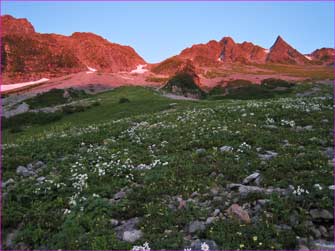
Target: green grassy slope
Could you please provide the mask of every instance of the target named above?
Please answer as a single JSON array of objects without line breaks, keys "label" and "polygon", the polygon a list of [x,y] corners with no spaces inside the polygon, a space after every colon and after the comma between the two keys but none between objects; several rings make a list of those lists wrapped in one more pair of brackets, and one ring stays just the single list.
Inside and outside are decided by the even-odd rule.
[{"label": "green grassy slope", "polygon": [[[136,87],[127,87],[100,94],[91,98],[99,100],[100,105],[80,113],[71,114],[54,123],[27,128],[22,132],[13,134],[3,131],[3,180],[14,179],[15,185],[5,189],[6,199],[3,205],[3,240],[15,229],[19,229],[15,243],[22,243],[30,249],[130,249],[147,241],[152,249],[182,249],[189,246],[185,229],[192,220],[206,220],[217,207],[223,212],[234,202],[241,205],[250,204],[259,199],[268,199],[267,203],[252,224],[241,224],[223,215],[215,223],[192,235],[202,239],[214,240],[220,249],[297,249],[296,236],[306,237],[311,234],[305,224],[311,208],[322,208],[333,212],[333,191],[327,187],[333,184],[333,167],[324,153],[325,147],[332,147],[333,111],[332,86],[319,85],[313,95],[306,97],[296,97],[294,91],[284,98],[251,100],[179,101],[167,99],[149,89]],[[260,171],[262,178],[261,186],[286,188],[290,185],[310,191],[299,196],[291,194],[287,196],[256,194],[242,198],[225,187],[232,183],[241,183],[244,178],[256,170]],[[110,223],[111,219],[126,220],[133,217],[140,217],[139,229],[143,230],[143,237],[132,244],[120,241]],[[15,174],[17,165],[25,165],[38,160],[42,161],[47,165],[38,175],[47,179],[39,184],[35,178],[22,178]],[[257,155],[267,150],[277,152],[278,156],[268,161],[262,161]],[[118,203],[110,203],[110,199],[124,187],[131,188]],[[185,207],[178,210],[177,196],[187,201]],[[220,152],[219,148],[224,145],[234,147],[231,152]],[[299,86],[295,91],[304,92],[311,90],[312,86]],[[288,225],[290,230],[280,231],[275,225]],[[120,97],[130,99],[129,103],[118,104]],[[313,130],[297,129],[311,125]],[[140,166],[151,167],[146,170],[136,170]],[[199,193],[193,200],[189,200],[194,192]],[[320,184],[324,190],[316,189],[315,184]],[[213,194],[213,188],[219,190],[219,194]]]}]

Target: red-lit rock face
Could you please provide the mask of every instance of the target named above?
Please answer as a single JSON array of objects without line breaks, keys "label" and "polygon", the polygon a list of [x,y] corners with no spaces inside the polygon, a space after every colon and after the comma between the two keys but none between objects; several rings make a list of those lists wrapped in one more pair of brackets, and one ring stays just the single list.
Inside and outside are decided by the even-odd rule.
[{"label": "red-lit rock face", "polygon": [[302,54],[288,44],[287,44],[279,35],[275,42],[271,48],[266,60],[268,62],[274,63],[291,64],[306,64],[310,63],[308,59]]},{"label": "red-lit rock face", "polygon": [[130,47],[112,43],[103,38],[92,33],[75,33],[70,36],[65,36],[53,34],[44,34],[36,33],[32,25],[25,19],[16,19],[7,15],[1,18],[3,31],[2,36],[2,69],[5,74],[10,75],[14,78],[25,80],[32,78],[31,75],[43,72],[43,76],[53,75],[54,74],[59,75],[86,70],[86,66],[109,72],[130,71],[134,69],[140,64],[145,64],[145,61]]},{"label": "red-lit rock face", "polygon": [[335,64],[334,63],[334,49],[330,48],[321,48],[316,50],[309,55],[312,59],[320,62],[324,64],[331,65]]}]

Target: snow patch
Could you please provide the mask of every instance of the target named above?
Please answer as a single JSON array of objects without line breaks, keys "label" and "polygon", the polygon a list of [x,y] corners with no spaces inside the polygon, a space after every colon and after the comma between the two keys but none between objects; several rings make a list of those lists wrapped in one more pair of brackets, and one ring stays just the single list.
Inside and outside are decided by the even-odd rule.
[{"label": "snow patch", "polygon": [[312,57],[305,55],[304,54],[305,58],[307,58],[308,60],[312,60]]},{"label": "snow patch", "polygon": [[88,66],[87,65],[88,71],[85,72],[88,74],[90,74],[96,72],[97,70]]},{"label": "snow patch", "polygon": [[264,51],[267,55],[270,51],[269,49],[264,49]]},{"label": "snow patch", "polygon": [[131,73],[143,74],[144,73],[148,71],[149,70],[143,68],[146,67],[146,64],[142,65],[141,64],[136,66],[138,67],[136,69],[131,71]]},{"label": "snow patch", "polygon": [[39,84],[49,81],[50,80],[46,78],[42,78],[42,79],[36,81],[32,81],[20,83],[5,85],[1,85],[1,92],[4,92],[13,90],[18,89],[23,87],[28,86]]}]

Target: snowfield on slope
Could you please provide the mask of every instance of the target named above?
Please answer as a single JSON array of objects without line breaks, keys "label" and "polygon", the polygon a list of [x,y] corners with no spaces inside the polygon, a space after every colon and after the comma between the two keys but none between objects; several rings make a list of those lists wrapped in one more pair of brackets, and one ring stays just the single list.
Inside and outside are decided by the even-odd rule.
[{"label": "snowfield on slope", "polygon": [[1,92],[4,92],[13,90],[18,89],[23,87],[28,86],[39,84],[49,81],[49,79],[47,78],[43,78],[41,79],[36,81],[32,81],[20,83],[5,85],[1,85]]},{"label": "snowfield on slope", "polygon": [[131,71],[131,73],[143,74],[144,73],[148,71],[147,69],[143,69],[146,67],[146,63],[145,65],[140,65],[142,64],[136,66],[138,67],[136,69]]}]

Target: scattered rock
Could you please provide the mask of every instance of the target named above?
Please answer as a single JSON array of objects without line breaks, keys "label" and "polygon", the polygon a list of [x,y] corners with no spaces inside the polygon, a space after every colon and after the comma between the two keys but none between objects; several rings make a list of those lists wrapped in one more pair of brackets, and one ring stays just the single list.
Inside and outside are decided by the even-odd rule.
[{"label": "scattered rock", "polygon": [[121,190],[122,191],[117,192],[114,196],[114,198],[115,200],[119,200],[125,197],[126,196],[126,192],[125,192]]},{"label": "scattered rock", "polygon": [[213,213],[213,215],[214,217],[219,215],[220,213],[220,209],[215,209]]},{"label": "scattered rock", "polygon": [[198,239],[196,240],[191,243],[191,249],[194,250],[202,250],[202,246],[204,243],[208,245],[210,251],[211,250],[218,250],[218,247],[216,243],[212,240],[200,239],[202,240]]},{"label": "scattered rock", "polygon": [[35,175],[35,172],[32,171],[27,169],[27,168],[23,166],[19,166],[18,168],[17,166],[16,173],[19,175],[25,177],[31,176]]},{"label": "scattered rock", "polygon": [[192,198],[196,197],[200,195],[198,192],[194,192],[191,194],[191,198]]},{"label": "scattered rock", "polygon": [[14,179],[11,178],[9,179],[5,182],[2,182],[2,188],[6,188],[6,187],[15,183]]},{"label": "scattered rock", "polygon": [[210,190],[211,194],[215,196],[219,194],[219,188],[217,187],[212,187]]},{"label": "scattered rock", "polygon": [[313,126],[312,125],[308,125],[304,127],[303,128],[303,129],[309,131],[313,130]]},{"label": "scattered rock", "polygon": [[186,208],[186,204],[187,204],[185,200],[182,199],[184,198],[178,197],[177,200],[179,204],[178,207],[178,209]]},{"label": "scattered rock", "polygon": [[326,155],[328,159],[333,159],[334,155],[334,149],[330,147],[327,147],[325,151],[324,150],[324,155]]},{"label": "scattered rock", "polygon": [[42,183],[46,178],[43,176],[39,177],[36,179],[37,182]]},{"label": "scattered rock", "polygon": [[279,128],[275,125],[265,125],[264,128],[271,129],[276,129]]},{"label": "scattered rock", "polygon": [[230,152],[233,151],[233,147],[229,146],[223,146],[221,147],[220,148],[220,152],[222,153],[226,152]]},{"label": "scattered rock", "polygon": [[23,103],[19,105],[15,108],[11,110],[7,111],[4,110],[3,112],[3,116],[7,118],[23,113],[28,112],[29,110],[29,105],[23,102]]},{"label": "scattered rock", "polygon": [[206,153],[206,149],[202,148],[198,148],[200,149],[196,149],[196,154],[198,155],[202,155]]},{"label": "scattered rock", "polygon": [[282,225],[275,225],[275,228],[282,231],[285,230],[290,230],[293,228],[291,227],[290,226],[285,224],[280,224]]},{"label": "scattered rock", "polygon": [[198,231],[202,231],[205,230],[206,227],[205,226],[204,222],[200,221],[194,221],[190,223],[188,227],[188,232],[190,233],[194,233]]},{"label": "scattered rock", "polygon": [[258,172],[256,172],[248,176],[244,179],[242,183],[245,185],[247,185],[253,182],[255,182],[255,184],[259,185],[260,181],[260,173]]},{"label": "scattered rock", "polygon": [[303,245],[299,245],[298,250],[301,251],[309,251],[309,248],[307,246]]},{"label": "scattered rock", "polygon": [[316,240],[311,242],[311,249],[316,250],[331,250],[331,251],[335,250],[334,243],[335,242],[330,242],[320,239],[322,240]]},{"label": "scattered rock", "polygon": [[325,227],[321,225],[320,227],[319,225],[319,232],[322,234],[320,235],[326,238],[328,238],[329,237],[328,232],[326,228],[327,227]]},{"label": "scattered rock", "polygon": [[269,195],[273,193],[277,193],[285,195],[289,192],[285,189],[277,188],[263,188],[256,186],[247,186],[240,184],[233,184],[235,183],[227,185],[227,188],[234,191],[234,190],[239,192],[241,197],[246,197],[248,194],[253,193],[260,193],[267,194]]},{"label": "scattered rock", "polygon": [[40,161],[36,161],[38,162],[34,163],[34,168],[38,169],[43,167],[44,166],[45,166],[44,162]]},{"label": "scattered rock", "polygon": [[15,239],[17,236],[19,232],[23,225],[24,224],[20,223],[17,229],[14,230],[7,235],[5,244],[8,249],[15,249],[17,248],[15,244]]},{"label": "scattered rock", "polygon": [[119,221],[115,219],[111,219],[110,222],[113,227],[115,227],[119,225]]},{"label": "scattered rock", "polygon": [[317,221],[319,220],[326,221],[333,220],[333,215],[328,211],[324,209],[312,209],[311,211],[310,209],[310,214],[312,217],[312,219]]},{"label": "scattered rock", "polygon": [[207,221],[204,223],[208,225],[213,223],[218,220],[218,217],[209,217],[205,220]]},{"label": "scattered rock", "polygon": [[143,234],[141,230],[134,230],[130,231],[125,231],[123,234],[122,240],[127,242],[131,242],[132,243],[140,239],[141,237],[142,239]]},{"label": "scattered rock", "polygon": [[237,204],[234,204],[230,206],[227,211],[228,215],[237,219],[243,222],[248,224],[251,223],[251,220],[247,211],[246,211],[241,207]]},{"label": "scattered rock", "polygon": [[264,154],[258,154],[258,157],[263,160],[269,160],[277,156],[278,154],[278,153],[271,151],[266,151],[266,153]]},{"label": "scattered rock", "polygon": [[259,206],[264,206],[271,200],[265,199],[259,199],[258,201],[257,199],[257,204],[261,205]]},{"label": "scattered rock", "polygon": [[321,233],[317,228],[313,227],[310,229],[313,235],[316,239],[319,239],[321,237]]},{"label": "scattered rock", "polygon": [[138,229],[136,229],[136,228],[139,222],[139,218],[137,217],[135,217],[123,222],[122,221],[122,225],[120,225],[114,228],[114,229],[116,233],[116,237],[121,240],[123,240],[125,231],[126,232],[130,232],[131,233],[127,233],[126,238],[130,239],[135,238],[131,236],[137,236],[135,235],[139,233],[137,232],[132,232]]}]

